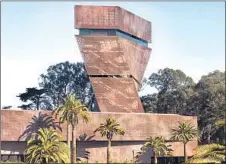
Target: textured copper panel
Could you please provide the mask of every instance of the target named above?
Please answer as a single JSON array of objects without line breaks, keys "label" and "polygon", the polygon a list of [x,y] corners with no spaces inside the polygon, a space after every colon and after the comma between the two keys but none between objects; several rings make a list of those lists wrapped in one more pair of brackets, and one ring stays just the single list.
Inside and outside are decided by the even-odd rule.
[{"label": "textured copper panel", "polygon": [[[168,140],[171,135],[171,129],[177,127],[179,121],[186,121],[191,122],[197,129],[197,117],[193,116],[183,116],[175,114],[162,114],[140,113],[127,113],[105,112],[90,112],[91,116],[91,121],[87,124],[80,121],[77,127],[77,137],[85,133],[89,136],[93,136],[93,131],[108,117],[112,117],[117,119],[117,120],[125,131],[125,135],[123,136],[117,135],[119,136],[114,136],[113,140],[116,141],[144,141],[147,137],[152,136],[162,136]],[[2,141],[17,141],[19,137],[25,130],[34,115],[38,116],[39,112],[44,113],[51,115],[51,111],[37,111],[13,110],[1,110],[1,137]],[[106,141],[106,137],[102,137],[97,133],[93,139],[99,141]],[[66,125],[62,125],[62,132],[66,140]],[[197,141],[197,139],[193,139],[193,141]]]},{"label": "textured copper panel", "polygon": [[142,39],[147,41],[151,41],[151,23],[144,19],[138,16],[134,15],[134,14],[116,6],[75,6],[75,28],[96,29],[118,29]]},{"label": "textured copper panel", "polygon": [[115,6],[75,6],[75,28],[83,28],[102,29],[114,29],[118,27],[119,25],[119,12],[120,8]]},{"label": "textured copper panel", "polygon": [[[80,143],[86,144],[91,146],[91,147],[87,149],[90,151],[90,162],[97,160],[103,162],[107,161],[102,161],[103,155],[106,156],[106,137],[101,137],[99,133],[93,136],[93,131],[108,117],[116,118],[120,125],[125,131],[125,135],[123,136],[118,135],[113,137],[112,148],[112,153],[120,152],[122,153],[115,154],[119,159],[123,158],[126,153],[126,158],[132,159],[132,155],[131,151],[135,149],[137,153],[140,149],[140,148],[147,137],[154,136],[162,136],[167,139],[169,139],[171,135],[171,129],[177,127],[179,121],[187,121],[193,124],[197,129],[197,117],[185,116],[178,115],[174,114],[164,114],[130,113],[115,113],[91,112],[91,121],[87,124],[80,121],[77,127],[76,137],[79,138],[79,136],[86,134],[88,139],[92,135],[91,140],[87,140],[84,142],[78,142],[78,155],[81,150]],[[6,144],[12,141],[18,141],[19,137],[25,132],[28,125],[34,115],[38,116],[39,112],[44,113],[51,115],[52,111],[26,111],[22,110],[18,111],[13,110],[1,110],[1,142]],[[183,143],[174,142],[173,144],[172,142],[173,156],[183,156]],[[197,138],[187,144],[187,153],[189,157],[193,154],[193,150],[197,147]],[[13,145],[13,153],[20,151],[22,152],[20,142],[16,142],[18,143]],[[66,141],[67,129],[64,123],[62,126],[61,124],[63,137]],[[2,148],[1,152],[5,151],[10,149],[10,146],[7,147],[2,144]],[[26,148],[26,142],[24,144],[23,148]],[[96,143],[92,147],[93,142]],[[101,145],[96,144],[101,143]]]},{"label": "textured copper panel", "polygon": [[90,77],[90,80],[92,84],[95,94],[97,101],[99,107],[101,112],[143,112],[143,108],[132,78],[107,78],[105,77],[101,78],[95,77]]},{"label": "textured copper panel", "polygon": [[[144,112],[137,92],[150,56],[151,49],[118,36],[91,35],[93,36],[82,35],[76,36],[80,51],[83,57],[86,69],[89,75],[101,76],[102,75],[121,75],[121,78],[112,78],[104,76],[103,78],[90,78],[100,110],[101,111],[116,112]],[[75,9],[76,28],[95,29],[119,29],[147,41],[151,39],[151,23],[119,7],[113,6],[76,6]]]},{"label": "textured copper panel", "polygon": [[84,36],[78,35],[80,36],[76,36],[80,50],[81,53],[83,57],[86,68],[87,71],[89,75],[130,75],[130,71],[127,64],[124,60],[123,55],[124,53],[120,45],[120,43],[117,36]]},{"label": "textured copper panel", "polygon": [[123,50],[124,54],[124,59],[128,65],[128,66],[130,69],[130,71],[134,78],[140,83],[143,77],[145,69],[148,63],[150,57],[151,51],[151,49],[140,45],[132,42],[126,39],[120,38],[120,44]]},{"label": "textured copper panel", "polygon": [[139,89],[140,84],[135,80],[133,78],[133,81],[135,85],[137,92]]},{"label": "textured copper panel", "polygon": [[151,49],[132,42],[126,39],[116,36],[83,36],[79,35],[76,36],[82,56],[83,56],[87,71],[89,75],[131,75],[139,82],[141,82],[144,72],[150,57]]},{"label": "textured copper panel", "polygon": [[120,27],[119,29],[123,31],[127,32],[144,40],[151,42],[152,35],[151,37],[152,30],[151,24],[152,23],[136,15],[121,8],[120,9],[120,21],[119,25]]}]

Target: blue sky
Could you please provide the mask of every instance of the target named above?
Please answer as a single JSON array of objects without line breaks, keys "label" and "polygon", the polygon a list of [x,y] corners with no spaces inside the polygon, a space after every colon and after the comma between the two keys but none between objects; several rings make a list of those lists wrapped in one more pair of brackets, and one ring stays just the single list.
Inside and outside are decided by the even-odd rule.
[{"label": "blue sky", "polygon": [[[146,77],[159,69],[167,67],[175,69],[180,69],[197,82],[201,76],[217,69],[225,71],[225,2],[129,2],[97,2],[99,3],[89,2],[82,3],[76,2],[2,2],[1,23],[2,32],[1,59],[1,106],[8,105],[19,106],[20,102],[16,96],[19,93],[24,92],[26,87],[33,87],[38,86],[38,81],[39,75],[45,72],[50,65],[65,61],[75,62],[82,61],[74,35],[78,33],[74,28],[74,5],[118,5],[152,22],[152,29],[153,41],[152,45],[153,50],[145,74]],[[149,88],[148,92],[153,91]]]}]

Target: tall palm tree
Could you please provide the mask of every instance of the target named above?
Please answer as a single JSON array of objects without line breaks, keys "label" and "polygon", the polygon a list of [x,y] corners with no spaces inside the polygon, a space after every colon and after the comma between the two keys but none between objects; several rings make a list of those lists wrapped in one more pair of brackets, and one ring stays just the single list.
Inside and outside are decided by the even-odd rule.
[{"label": "tall palm tree", "polygon": [[188,163],[220,163],[226,160],[225,158],[226,154],[225,146],[217,144],[213,143],[215,144],[212,144],[202,145],[198,147],[195,154],[192,158],[188,160]]},{"label": "tall palm tree", "polygon": [[171,148],[170,150],[169,146],[170,148],[170,145],[167,145],[164,138],[162,136],[158,137],[158,136],[156,137],[151,137],[147,138],[147,140],[143,146],[141,148],[142,152],[148,151],[151,148],[153,152],[154,159],[154,163],[157,164],[157,157],[161,155],[161,154],[164,155],[170,155]]},{"label": "tall palm tree", "polygon": [[70,139],[71,141],[70,136],[71,134],[70,129],[71,131],[70,123],[68,122],[66,117],[68,116],[64,114],[68,112],[66,111],[70,109],[64,106],[61,106],[59,107],[54,110],[53,111],[52,113],[55,117],[56,119],[59,115],[59,123],[62,124],[63,124],[66,120],[67,128],[67,143],[70,151],[71,150]]},{"label": "tall palm tree", "polygon": [[111,118],[110,117],[106,119],[104,123],[101,123],[99,127],[94,131],[94,133],[99,132],[100,132],[101,136],[106,136],[108,141],[107,154],[107,162],[108,164],[111,160],[110,147],[111,149],[111,142],[114,134],[115,135],[123,135],[125,134],[124,130],[120,127],[120,124],[115,120],[117,119]]},{"label": "tall palm tree", "polygon": [[80,118],[81,119],[86,123],[90,121],[90,116],[88,110],[88,108],[84,105],[82,105],[80,101],[73,96],[71,95],[69,95],[66,99],[63,105],[56,109],[55,113],[57,116],[59,115],[60,122],[62,123],[66,121],[67,123],[68,133],[67,131],[68,136],[67,139],[69,140],[68,143],[70,146],[70,141],[69,137],[70,131],[70,126],[72,129],[72,148],[71,155],[72,163],[75,163],[76,161],[77,156],[76,151],[76,127],[79,122]]},{"label": "tall palm tree", "polygon": [[196,137],[198,137],[198,132],[194,126],[190,123],[186,122],[179,122],[179,126],[176,128],[172,129],[172,135],[171,140],[178,141],[178,142],[182,142],[184,146],[184,161],[186,164],[187,159],[186,146],[187,143]]},{"label": "tall palm tree", "polygon": [[40,128],[37,133],[33,133],[33,137],[29,139],[27,143],[28,147],[25,151],[26,159],[25,157],[25,162],[28,163],[68,163],[70,162],[69,157],[69,150],[66,144],[59,140],[63,138],[54,129]]}]

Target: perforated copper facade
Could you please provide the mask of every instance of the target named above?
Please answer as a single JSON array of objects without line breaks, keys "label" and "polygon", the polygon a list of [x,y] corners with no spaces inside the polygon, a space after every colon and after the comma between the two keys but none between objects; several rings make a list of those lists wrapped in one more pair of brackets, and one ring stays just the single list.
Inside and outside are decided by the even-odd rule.
[{"label": "perforated copper facade", "polygon": [[148,63],[150,57],[151,49],[132,42],[128,40],[121,38],[119,39],[120,43],[121,48],[122,46],[124,56],[123,56],[129,68],[131,73],[136,80],[140,83],[143,77],[145,69]]},{"label": "perforated copper facade", "polygon": [[[142,44],[134,38],[130,40],[122,35],[118,36],[116,33],[111,36],[106,31],[100,35],[98,33],[79,35],[76,36],[80,51],[83,57],[86,69],[90,78],[95,94],[100,112],[143,112],[143,108],[137,92],[150,56],[151,49]],[[131,34],[146,41],[151,39],[150,33],[151,27],[150,22],[147,21],[119,7],[111,6],[76,6],[75,9],[76,28],[81,29],[91,29],[95,32],[95,29],[119,29],[129,34]],[[117,78],[111,77],[112,75]]]},{"label": "perforated copper facade", "polygon": [[138,37],[142,39],[150,42],[151,40],[151,22],[148,21],[140,17],[117,6],[75,6],[75,28],[82,29],[80,28],[87,29],[117,29]]},{"label": "perforated copper facade", "polygon": [[[105,119],[109,117],[116,118],[120,125],[125,131],[125,136],[118,135],[114,136],[112,142],[112,153],[115,154],[113,158],[116,162],[118,158],[120,161],[131,160],[133,159],[132,150],[140,151],[140,149],[147,137],[162,136],[167,140],[169,140],[171,136],[171,129],[177,127],[179,121],[187,121],[194,125],[197,129],[197,117],[187,116],[183,116],[172,114],[161,114],[139,113],[122,113],[100,112],[91,112],[91,121],[87,124],[82,121],[80,121],[77,127],[77,131],[76,135],[78,147],[77,148],[79,158],[84,156],[80,154],[83,150],[90,151],[90,157],[89,162],[94,163],[95,161],[99,161],[106,164],[106,137],[101,137],[100,133],[93,134],[93,132]],[[25,139],[21,136],[26,136],[30,132],[36,128],[34,127],[41,127],[42,121],[34,121],[31,119],[35,116],[39,118],[38,120],[41,120],[39,112],[51,116],[51,111],[16,111],[11,109],[9,110],[2,110],[1,115],[1,138],[2,146],[1,152],[7,154],[15,153],[22,154],[26,148],[26,142],[21,142]],[[173,152],[172,153],[173,156],[183,156],[183,144],[178,142],[171,142],[170,145],[172,145]],[[197,139],[193,139],[192,141],[189,141],[186,147],[187,149],[187,155],[190,156],[193,154],[193,150],[197,147]],[[62,130],[60,133],[64,136],[64,140],[66,140],[67,132],[67,128],[66,124],[61,124]],[[81,141],[80,136],[84,136],[82,135],[86,134],[86,140]],[[147,156],[149,160],[152,155],[148,153]],[[80,144],[85,144],[84,147]],[[32,126],[27,126],[31,124],[32,122]],[[151,163],[148,160],[147,163]],[[55,120],[56,122],[59,120]],[[89,136],[91,139],[89,140]],[[24,144],[23,146],[20,144]],[[85,145],[89,145],[88,147]],[[34,129],[30,128],[33,127]]]},{"label": "perforated copper facade", "polygon": [[143,109],[136,89],[133,81],[132,78],[96,78],[92,77],[90,78],[92,85],[93,83],[93,87],[99,107],[102,112],[143,112]]},{"label": "perforated copper facade", "polygon": [[80,36],[76,36],[80,50],[83,56],[87,71],[89,75],[131,75],[139,82],[141,82],[142,78],[150,56],[151,49],[132,42],[117,36],[84,36],[78,35]]},{"label": "perforated copper facade", "polygon": [[126,62],[124,58],[124,52],[120,45],[119,40],[117,36],[83,36],[79,35],[81,36],[76,36],[81,53],[83,57],[86,68],[89,75],[130,75],[130,71]]},{"label": "perforated copper facade", "polygon": [[[129,113],[107,112],[90,112],[91,118],[90,122],[87,124],[82,121],[80,121],[77,127],[77,137],[85,133],[89,136],[93,136],[93,131],[103,122],[109,117],[116,118],[120,125],[125,131],[125,135],[123,136],[118,135],[113,137],[113,141],[145,141],[147,137],[154,136],[163,136],[167,140],[169,140],[171,136],[171,129],[177,127],[179,122],[182,121],[182,122],[187,121],[191,123],[197,129],[197,116],[183,116],[175,114],[162,114],[140,113]],[[19,137],[24,133],[31,123],[32,123],[38,127],[41,122],[39,117],[39,113],[46,114],[51,116],[52,112],[50,111],[28,111],[22,110],[18,111],[14,110],[1,110],[1,141],[12,141],[25,140]],[[97,133],[93,139],[97,141],[106,141],[106,138]],[[61,124],[62,132],[65,140],[67,135],[66,124]],[[37,116],[39,121],[32,121],[32,117]],[[193,141],[197,142],[197,138],[194,138]],[[55,121],[58,122],[58,120]]]}]

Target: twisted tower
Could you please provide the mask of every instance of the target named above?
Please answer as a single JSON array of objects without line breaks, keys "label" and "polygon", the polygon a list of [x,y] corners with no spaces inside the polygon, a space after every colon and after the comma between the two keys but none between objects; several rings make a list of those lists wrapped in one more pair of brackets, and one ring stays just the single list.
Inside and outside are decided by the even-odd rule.
[{"label": "twisted tower", "polygon": [[148,46],[148,42],[151,42],[151,23],[117,6],[75,6],[75,28],[79,29],[79,35],[76,35],[80,51],[83,57],[85,66],[95,94],[98,105],[101,112],[144,112],[138,94],[138,88],[141,81],[150,56],[151,50]]}]

